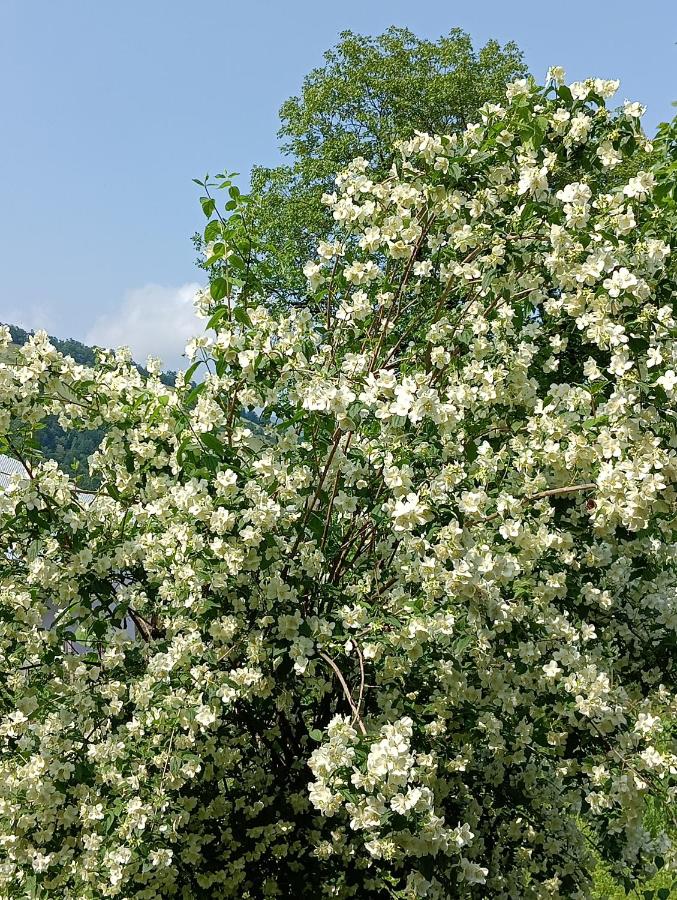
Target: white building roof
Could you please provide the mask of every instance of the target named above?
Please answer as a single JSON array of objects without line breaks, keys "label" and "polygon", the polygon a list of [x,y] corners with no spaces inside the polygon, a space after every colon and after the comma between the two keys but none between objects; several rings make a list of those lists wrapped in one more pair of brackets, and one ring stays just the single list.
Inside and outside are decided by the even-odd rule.
[{"label": "white building roof", "polygon": [[25,468],[19,461],[0,453],[0,488],[5,488],[9,486],[11,476],[16,474],[23,475],[27,475]]},{"label": "white building roof", "polygon": [[[12,476],[18,475],[24,477],[28,477],[28,472],[20,461],[6,455],[0,453],[0,490],[6,489],[10,484]],[[78,499],[83,503],[89,504],[92,499],[92,493],[87,493],[77,492]]]}]

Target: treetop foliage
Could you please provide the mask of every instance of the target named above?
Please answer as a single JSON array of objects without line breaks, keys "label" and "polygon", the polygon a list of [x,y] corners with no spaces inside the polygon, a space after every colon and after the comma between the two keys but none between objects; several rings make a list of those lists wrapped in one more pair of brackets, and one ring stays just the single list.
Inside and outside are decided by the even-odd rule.
[{"label": "treetop foliage", "polygon": [[475,119],[483,103],[500,99],[507,82],[526,73],[521,52],[512,42],[502,46],[493,40],[477,51],[468,35],[458,28],[436,41],[421,39],[407,29],[393,27],[375,38],[344,31],[337,46],[325,53],[325,64],[306,76],[299,96],[288,99],[280,109],[282,149],[291,162],[274,168],[255,166],[251,174],[251,189],[238,240],[249,245],[251,261],[256,267],[265,291],[286,301],[304,297],[305,285],[301,268],[320,240],[330,239],[334,221],[319,201],[323,192],[330,189],[334,176],[356,157],[365,157],[376,174],[385,175],[393,160],[395,140],[412,136],[416,130],[434,133],[454,133]]}]

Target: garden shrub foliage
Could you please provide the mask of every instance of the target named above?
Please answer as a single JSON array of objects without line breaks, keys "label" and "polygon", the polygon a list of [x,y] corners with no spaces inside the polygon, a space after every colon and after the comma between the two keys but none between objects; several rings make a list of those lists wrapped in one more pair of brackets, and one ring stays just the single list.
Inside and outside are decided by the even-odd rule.
[{"label": "garden shrub foliage", "polygon": [[[188,348],[195,362],[173,388],[139,372],[122,350],[91,369],[63,356],[38,332],[0,372],[0,424],[22,420],[25,433],[3,449],[23,459],[28,472],[0,496],[0,644],[3,673],[0,705],[0,893],[5,897],[127,897],[586,898],[598,853],[625,878],[648,874],[674,859],[667,833],[645,826],[647,807],[669,810],[676,763],[668,725],[675,713],[677,360],[674,261],[675,190],[669,126],[653,149],[641,131],[639,103],[606,110],[618,83],[596,80],[564,86],[562,70],[552,69],[545,89],[520,79],[459,136],[415,135],[401,144],[390,175],[377,181],[358,158],[323,199],[337,226],[306,266],[308,302],[285,309],[253,291],[215,202],[205,202],[207,254],[220,273],[196,299],[208,327]],[[50,415],[65,428],[106,428],[106,436],[90,465],[101,486],[91,497],[78,494],[68,476],[30,450],[30,429]],[[614,171],[642,151],[647,169],[617,180]],[[226,177],[234,217],[242,199]],[[242,409],[260,412],[261,428],[242,418]],[[120,628],[133,620],[136,639]]]}]

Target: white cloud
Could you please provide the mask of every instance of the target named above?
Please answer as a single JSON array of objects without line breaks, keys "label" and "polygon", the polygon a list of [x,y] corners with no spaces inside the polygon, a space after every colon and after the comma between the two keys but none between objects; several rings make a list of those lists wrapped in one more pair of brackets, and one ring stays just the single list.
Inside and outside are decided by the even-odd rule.
[{"label": "white cloud", "polygon": [[35,331],[43,329],[54,335],[55,320],[51,311],[43,305],[37,304],[28,304],[21,307],[13,306],[6,308],[0,304],[0,322],[17,326],[27,331]]},{"label": "white cloud", "polygon": [[185,368],[186,361],[181,358],[185,345],[189,339],[202,331],[205,325],[195,316],[193,308],[193,297],[200,285],[196,283],[187,283],[176,287],[150,284],[127,291],[117,314],[106,314],[99,317],[86,335],[86,343],[108,348],[129,347],[135,360],[143,365],[149,355],[158,357],[163,361],[164,367],[172,369]]}]

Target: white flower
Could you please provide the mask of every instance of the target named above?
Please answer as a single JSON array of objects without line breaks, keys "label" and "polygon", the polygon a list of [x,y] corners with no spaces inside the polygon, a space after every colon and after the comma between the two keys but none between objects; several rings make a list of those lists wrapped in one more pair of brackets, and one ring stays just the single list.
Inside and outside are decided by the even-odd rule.
[{"label": "white flower", "polygon": [[596,154],[599,158],[604,166],[608,168],[613,168],[620,164],[622,157],[620,153],[615,150],[611,141],[604,141],[597,149]]},{"label": "white flower", "polygon": [[393,527],[396,532],[409,531],[429,520],[430,516],[430,512],[426,505],[422,503],[418,494],[414,492],[410,492],[404,500],[399,499],[394,502],[391,515],[394,523]]},{"label": "white flower", "polygon": [[547,678],[554,678],[562,671],[560,667],[555,660],[551,660],[551,661],[544,665],[542,669]]},{"label": "white flower", "polygon": [[656,384],[662,387],[668,395],[672,395],[677,387],[677,374],[673,369],[668,369],[664,374],[657,379]]},{"label": "white flower", "polygon": [[216,720],[216,715],[207,705],[201,705],[198,709],[195,715],[195,721],[204,729],[205,729],[212,725]]},{"label": "white flower", "polygon": [[576,204],[583,205],[588,203],[592,195],[592,191],[588,184],[581,182],[575,182],[567,185],[556,193],[556,197],[565,204]]},{"label": "white flower", "polygon": [[341,799],[340,795],[334,793],[323,783],[318,781],[309,783],[309,797],[310,801],[315,808],[325,816],[331,816],[340,808]]},{"label": "white flower", "polygon": [[647,353],[646,364],[647,368],[651,368],[661,364],[663,361],[663,357],[660,348],[656,347],[650,347]]},{"label": "white flower", "polygon": [[648,747],[639,754],[647,768],[654,769],[662,767],[664,763],[663,756],[653,747]]},{"label": "white flower", "polygon": [[640,103],[624,100],[623,111],[626,116],[632,118],[641,118],[646,111],[646,107]]},{"label": "white flower", "polygon": [[32,867],[35,872],[42,873],[46,871],[52,863],[53,855],[52,853],[47,854],[43,854],[39,852],[34,852],[32,859]]},{"label": "white flower", "polygon": [[588,380],[593,381],[604,376],[598,366],[597,362],[591,357],[589,357],[584,364],[583,369],[584,375]]},{"label": "white flower", "polygon": [[614,96],[620,85],[620,80],[602,79],[598,78],[594,80],[594,92],[606,100]]},{"label": "white flower", "polygon": [[303,273],[308,281],[309,290],[315,290],[324,282],[324,276],[320,264],[313,261],[307,261],[303,268]]},{"label": "white flower", "polygon": [[518,194],[521,195],[528,192],[538,200],[542,199],[548,194],[548,170],[546,166],[540,167],[529,167],[521,171],[518,186]]},{"label": "white flower", "polygon": [[638,284],[638,278],[625,267],[621,267],[613,272],[610,278],[604,280],[603,286],[608,292],[610,296],[615,298],[627,291],[632,293]]},{"label": "white flower", "polygon": [[401,815],[406,815],[411,808],[411,805],[406,795],[400,794],[396,794],[390,801],[390,806],[393,811]]},{"label": "white flower", "polygon": [[655,184],[655,178],[652,173],[640,172],[634,177],[630,178],[627,184],[623,189],[624,194],[629,197],[641,200],[645,200],[651,193]]},{"label": "white flower", "polygon": [[462,880],[470,884],[485,884],[489,869],[481,866],[470,861],[465,858],[461,858],[461,871],[460,876]]},{"label": "white flower", "polygon": [[588,96],[591,90],[591,86],[589,82],[582,82],[581,81],[570,83],[569,88],[574,99],[578,101],[584,101]]},{"label": "white flower", "polygon": [[662,731],[662,724],[660,718],[645,712],[641,712],[638,716],[634,727],[634,731],[639,734],[644,735]]},{"label": "white flower", "polygon": [[462,825],[458,825],[453,831],[452,841],[458,849],[471,844],[475,836],[466,822]]},{"label": "white flower", "polygon": [[548,69],[546,81],[554,81],[558,85],[563,84],[566,78],[566,73],[563,67],[559,66],[553,66]]},{"label": "white flower", "polygon": [[570,123],[570,127],[565,139],[565,145],[572,146],[586,142],[592,127],[592,117],[584,112],[579,112],[572,117]]},{"label": "white flower", "polygon": [[530,93],[529,81],[525,78],[522,78],[508,84],[506,90],[506,95],[509,102],[512,102],[517,97],[527,95]]}]

